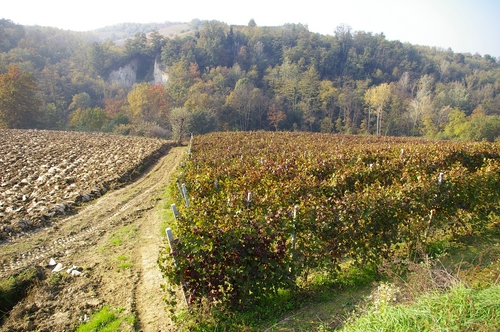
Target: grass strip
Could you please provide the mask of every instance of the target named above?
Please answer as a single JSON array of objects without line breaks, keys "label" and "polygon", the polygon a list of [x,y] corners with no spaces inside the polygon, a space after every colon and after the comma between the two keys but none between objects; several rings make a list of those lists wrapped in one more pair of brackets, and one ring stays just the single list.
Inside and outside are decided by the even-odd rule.
[{"label": "grass strip", "polygon": [[343,332],[366,331],[489,331],[500,330],[500,320],[497,316],[500,312],[500,289],[499,285],[480,290],[468,288],[462,285],[458,285],[447,292],[442,294],[434,294],[423,296],[416,302],[410,305],[404,305],[386,306],[377,310],[370,310],[352,323],[345,326]]}]

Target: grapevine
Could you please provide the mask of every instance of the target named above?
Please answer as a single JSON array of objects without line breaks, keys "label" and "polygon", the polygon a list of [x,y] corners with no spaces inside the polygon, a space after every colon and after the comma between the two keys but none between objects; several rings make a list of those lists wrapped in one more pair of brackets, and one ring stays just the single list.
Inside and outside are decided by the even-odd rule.
[{"label": "grapevine", "polygon": [[189,197],[189,208],[182,204],[184,198],[176,184],[171,188],[181,215],[172,226],[180,241],[175,253],[178,261],[175,267],[167,254],[162,255],[159,262],[167,278],[173,282],[186,281],[192,302],[205,296],[214,302],[225,301],[238,308],[282,289],[296,289],[311,269],[319,268],[332,273],[340,269],[340,264],[347,259],[360,263],[375,262],[392,254],[396,246],[406,244],[409,254],[419,245],[436,235],[470,233],[481,228],[489,215],[498,209],[500,178],[499,144],[453,142],[403,138],[293,133],[250,132],[246,133],[213,133],[193,139],[190,159],[183,164],[178,182],[186,186]]}]

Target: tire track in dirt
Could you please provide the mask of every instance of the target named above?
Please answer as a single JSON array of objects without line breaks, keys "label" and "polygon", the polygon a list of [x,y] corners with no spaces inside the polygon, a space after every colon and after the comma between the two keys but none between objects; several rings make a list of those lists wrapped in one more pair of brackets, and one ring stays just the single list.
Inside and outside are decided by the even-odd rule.
[{"label": "tire track in dirt", "polygon": [[[160,285],[164,282],[157,263],[160,247],[163,243],[163,237],[160,231],[160,227],[162,220],[161,215],[157,209],[151,209],[143,217],[143,222],[140,228],[138,242],[142,244],[136,247],[136,252],[135,257],[136,265],[140,267],[139,275],[139,279],[134,290],[134,298],[135,306],[139,322],[138,325],[140,331],[176,331],[171,327],[170,320],[166,312]],[[173,171],[185,156],[184,154],[178,154],[168,161],[166,166],[161,169],[165,172],[163,181],[161,182],[162,187],[167,184]]]}]

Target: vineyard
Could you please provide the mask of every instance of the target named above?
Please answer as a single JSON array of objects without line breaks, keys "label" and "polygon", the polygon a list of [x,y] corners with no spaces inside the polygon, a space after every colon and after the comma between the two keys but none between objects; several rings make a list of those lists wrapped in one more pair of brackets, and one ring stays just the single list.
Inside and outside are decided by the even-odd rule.
[{"label": "vineyard", "polygon": [[194,138],[188,159],[182,164],[176,182],[172,184],[171,191],[176,203],[176,219],[170,226],[176,239],[173,248],[166,247],[160,258],[161,269],[171,284],[182,284],[189,303],[195,303],[206,297],[210,302],[225,302],[236,308],[242,308],[281,289],[291,290],[300,288],[315,270],[334,275],[346,261],[358,264],[376,263],[394,254],[415,258],[428,242],[439,237],[471,234],[483,228],[485,219],[498,211],[500,180],[500,144],[421,140],[404,138],[293,133],[250,132],[246,133],[215,133]]},{"label": "vineyard", "polygon": [[0,224],[0,240],[24,232],[41,225],[52,217],[68,213],[74,206],[99,197],[111,188],[118,187],[136,177],[145,166],[154,161],[169,147],[167,141],[89,133],[24,130],[0,130],[1,143],[0,148]]}]

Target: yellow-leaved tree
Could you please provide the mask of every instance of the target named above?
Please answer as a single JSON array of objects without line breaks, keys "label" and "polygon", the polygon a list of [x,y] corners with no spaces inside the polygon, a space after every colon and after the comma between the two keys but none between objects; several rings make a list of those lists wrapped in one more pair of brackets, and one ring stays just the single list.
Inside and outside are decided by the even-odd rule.
[{"label": "yellow-leaved tree", "polygon": [[390,87],[387,83],[383,83],[383,84],[376,86],[371,87],[366,91],[364,99],[369,105],[369,106],[374,108],[376,112],[377,118],[377,132],[376,130],[377,135],[381,135],[382,115],[384,109],[388,104],[390,100],[391,95],[391,91]]},{"label": "yellow-leaved tree", "polygon": [[8,67],[8,72],[0,75],[0,128],[29,128],[35,126],[39,116],[39,110],[40,102],[36,97],[37,85],[31,73],[21,72],[18,66],[13,65]]},{"label": "yellow-leaved tree", "polygon": [[146,82],[145,82],[137,85],[134,90],[129,93],[127,97],[131,112],[134,122],[144,122],[155,123],[160,126],[165,126],[167,122],[167,104],[168,106],[167,92],[162,84],[152,85]]}]

